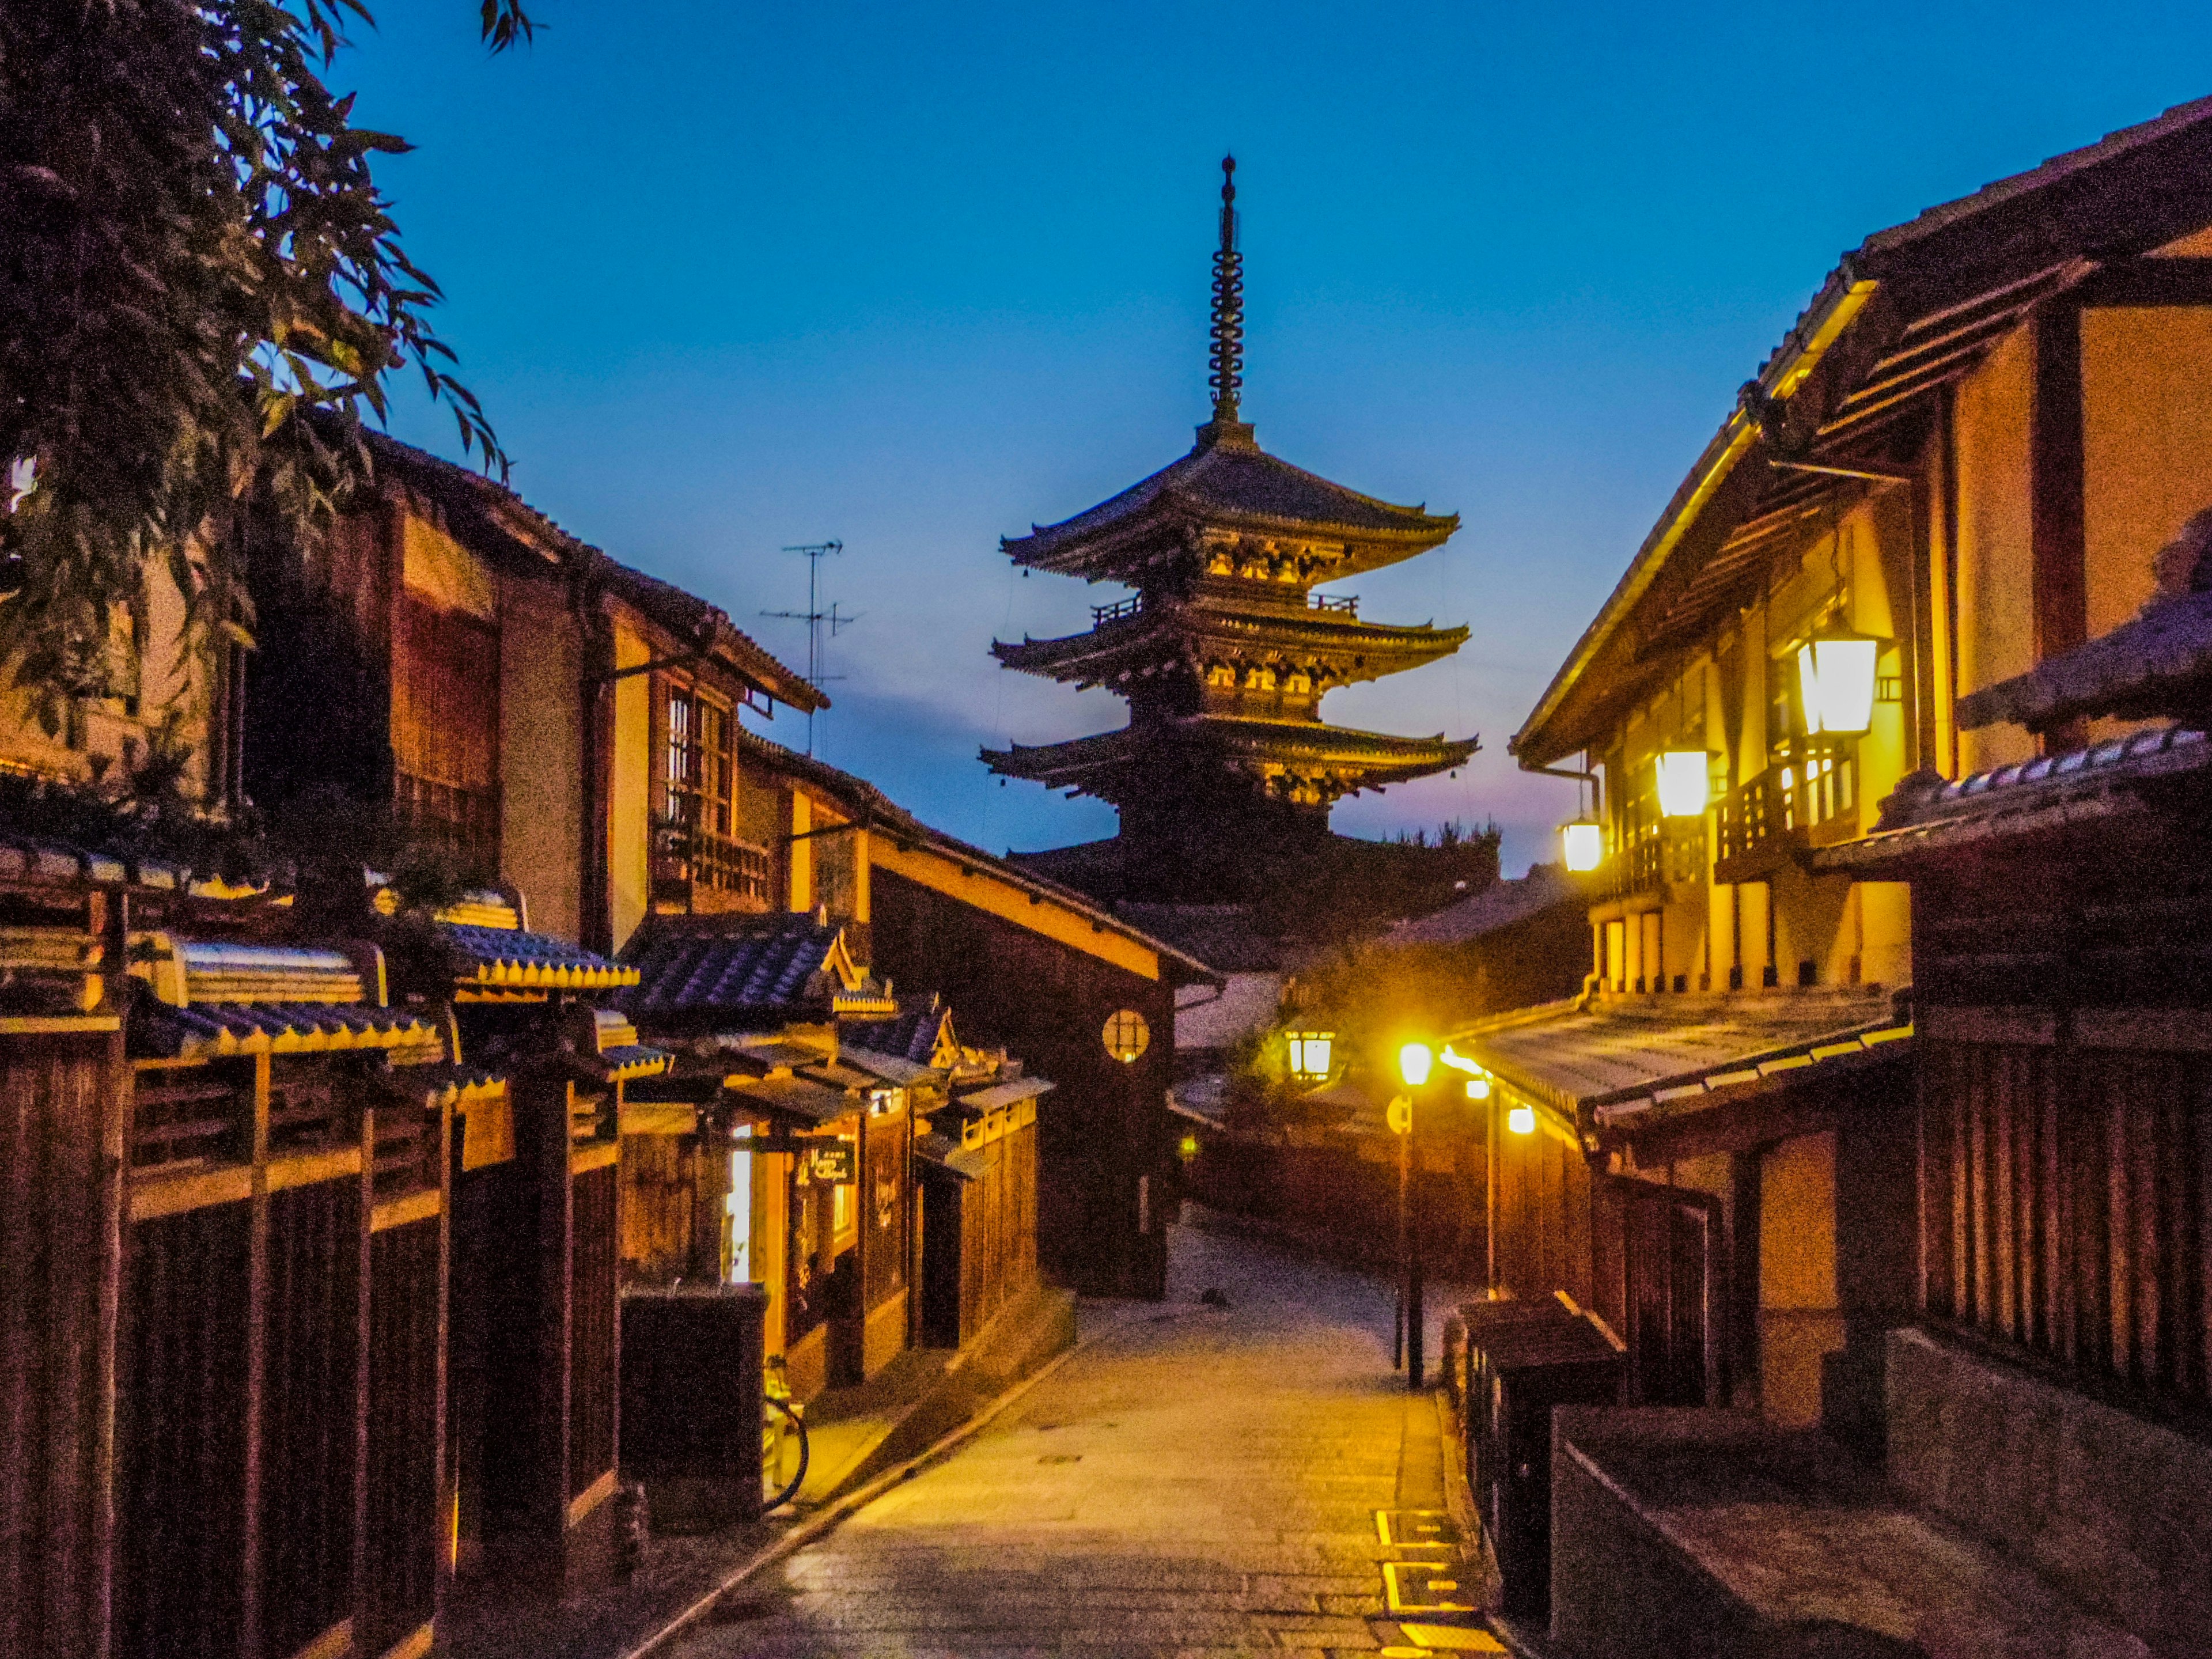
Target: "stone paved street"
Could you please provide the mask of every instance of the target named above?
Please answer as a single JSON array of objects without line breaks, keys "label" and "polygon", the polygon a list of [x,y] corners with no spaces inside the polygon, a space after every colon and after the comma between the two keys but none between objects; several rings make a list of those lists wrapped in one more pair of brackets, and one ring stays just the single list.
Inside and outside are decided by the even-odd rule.
[{"label": "stone paved street", "polygon": [[[871,1504],[812,1547],[726,1598],[708,1624],[671,1650],[686,1659],[743,1656],[988,1656],[1066,1651],[1133,1656],[1370,1650],[1382,1644],[1371,1619],[1382,1612],[1375,1510],[1439,1505],[1441,1463],[1434,1407],[1426,1398],[1409,1400],[1389,1367],[1389,1292],[1372,1281],[1285,1255],[1269,1245],[1178,1228],[1168,1303],[1089,1311],[1111,1326],[957,1455]],[[1208,1286],[1226,1292],[1226,1310],[1198,1304]]]}]

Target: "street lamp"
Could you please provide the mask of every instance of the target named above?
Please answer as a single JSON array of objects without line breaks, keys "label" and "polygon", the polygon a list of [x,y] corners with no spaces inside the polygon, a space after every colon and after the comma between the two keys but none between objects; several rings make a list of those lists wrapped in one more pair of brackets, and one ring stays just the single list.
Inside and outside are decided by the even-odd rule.
[{"label": "street lamp", "polygon": [[1580,817],[1561,827],[1564,862],[1569,872],[1581,873],[1595,870],[1603,860],[1603,830],[1598,822],[1584,817]]},{"label": "street lamp", "polygon": [[1293,1077],[1306,1082],[1325,1081],[1330,1074],[1332,1066],[1334,1033],[1322,1031],[1292,1031],[1286,1033],[1289,1067]]},{"label": "street lamp", "polygon": [[1711,798],[1711,763],[1705,750],[1666,750],[1655,757],[1659,801],[1662,817],[1685,817],[1703,816]]},{"label": "street lamp", "polygon": [[1409,1390],[1418,1392],[1424,1384],[1425,1303],[1424,1268],[1419,1233],[1411,1214],[1411,1185],[1413,1165],[1414,1097],[1429,1082],[1437,1055],[1425,1042],[1408,1042],[1399,1051],[1399,1069],[1407,1091],[1393,1106],[1403,1105],[1403,1114],[1393,1110],[1392,1118],[1403,1122],[1399,1147],[1399,1228],[1401,1268],[1399,1326]]}]

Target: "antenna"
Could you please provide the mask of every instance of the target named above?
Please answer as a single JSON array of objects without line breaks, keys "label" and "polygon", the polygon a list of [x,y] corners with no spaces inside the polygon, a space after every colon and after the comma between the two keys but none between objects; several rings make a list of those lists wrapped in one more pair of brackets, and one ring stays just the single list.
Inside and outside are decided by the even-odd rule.
[{"label": "antenna", "polygon": [[[843,629],[860,620],[862,613],[848,616],[842,614],[836,601],[825,611],[818,603],[818,578],[822,560],[845,550],[841,540],[830,539],[817,544],[787,545],[781,550],[802,554],[809,562],[809,599],[805,611],[763,611],[763,617],[803,621],[808,625],[807,666],[804,679],[818,691],[826,680],[844,678],[823,674],[824,625],[832,641]],[[815,710],[808,711],[808,757],[815,753]]]}]

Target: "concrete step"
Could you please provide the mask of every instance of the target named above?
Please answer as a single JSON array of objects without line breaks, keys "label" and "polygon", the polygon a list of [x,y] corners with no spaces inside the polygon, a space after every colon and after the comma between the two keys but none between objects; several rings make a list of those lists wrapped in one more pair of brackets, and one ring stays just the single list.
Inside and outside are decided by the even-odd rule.
[{"label": "concrete step", "polygon": [[1707,1410],[1562,1408],[1554,1418],[1553,1646],[1571,1659],[1656,1651],[1690,1659],[2148,1659],[2153,1651],[2135,1636],[2080,1606],[2027,1565],[1910,1506],[1870,1470],[1815,1432],[1784,1431],[1741,1413]]}]

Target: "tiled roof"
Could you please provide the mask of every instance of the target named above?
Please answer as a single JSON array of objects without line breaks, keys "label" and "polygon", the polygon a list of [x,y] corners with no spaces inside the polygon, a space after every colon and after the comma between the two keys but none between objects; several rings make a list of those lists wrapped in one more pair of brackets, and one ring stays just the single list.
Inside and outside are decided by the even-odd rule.
[{"label": "tiled roof", "polygon": [[442,921],[434,923],[439,936],[461,964],[457,978],[464,986],[506,988],[605,990],[638,983],[637,970],[550,936],[518,930]]},{"label": "tiled roof", "polygon": [[[1193,748],[1203,748],[1233,758],[1282,759],[1285,763],[1360,769],[1370,787],[1391,781],[1401,772],[1411,778],[1463,763],[1478,749],[1478,740],[1407,737],[1334,726],[1318,721],[1223,715],[1187,715],[1164,721],[1168,735]],[[1083,776],[1134,764],[1148,766],[1158,758],[1159,733],[1155,729],[1124,728],[1059,743],[981,751],[987,765],[1011,775],[1048,781],[1056,787],[1087,787]]]},{"label": "tiled roof", "polygon": [[1511,1090],[1571,1117],[1587,1109],[1601,1125],[1653,1106],[1706,1105],[1716,1092],[1892,1043],[1911,1032],[1891,994],[1875,989],[1837,989],[1789,993],[1620,998],[1553,1004],[1488,1020],[1451,1036],[1450,1044],[1491,1071]]},{"label": "tiled roof", "polygon": [[[2100,263],[2143,256],[2212,220],[2212,98],[2197,100],[1870,235],[1832,272],[1758,373],[1760,391],[1786,401],[1810,363],[1847,335],[1856,379],[1838,379],[1814,456],[1853,465],[1847,452],[1876,428],[1862,416],[1909,418],[1917,402],[1965,372],[2027,313],[2014,300],[2042,296],[2094,276]],[[1806,479],[1723,492],[1741,458],[1767,453],[1757,423],[1741,404],[1727,414],[1606,601],[1508,746],[1526,765],[1553,763],[1601,738],[1605,720],[1668,659],[1651,647],[1663,617],[1648,615],[1629,628],[1653,593],[1678,595],[1687,583],[1657,581],[1707,507],[1728,495],[1733,513],[1762,514]],[[1887,353],[1905,345],[1948,367],[1920,374],[1903,392],[1882,382]],[[1935,349],[1954,330],[1966,337],[1946,356]],[[1756,567],[1790,549],[1780,542],[1763,548]],[[1855,464],[1885,470],[1862,454]],[[1934,333],[1912,345],[1914,330]]]},{"label": "tiled roof", "polygon": [[1115,913],[1147,933],[1172,942],[1215,970],[1224,974],[1272,972],[1285,965],[1286,942],[1258,931],[1252,906],[1232,904],[1179,904],[1123,901],[1115,903]]},{"label": "tiled roof", "polygon": [[1515,925],[1557,904],[1588,902],[1585,887],[1558,866],[1534,866],[1523,878],[1502,879],[1483,891],[1427,916],[1396,924],[1384,933],[1380,943],[1385,946],[1411,946],[1463,944]]},{"label": "tiled roof", "polygon": [[386,1087],[434,1107],[452,1103],[463,1104],[498,1098],[507,1091],[507,1079],[502,1074],[483,1067],[441,1062],[390,1066],[380,1078]]},{"label": "tiled roof", "polygon": [[138,886],[169,891],[187,890],[198,896],[232,898],[268,892],[275,878],[266,871],[252,872],[234,884],[213,872],[198,870],[168,857],[142,851],[97,849],[45,838],[0,836],[0,882],[31,884],[70,884],[86,882]]},{"label": "tiled roof", "polygon": [[2027,672],[1959,699],[1958,723],[1972,729],[2008,720],[2038,732],[2073,718],[2113,715],[2124,718],[2203,717],[2212,704],[2212,592],[2154,601],[2134,618],[2107,634],[2046,660]]},{"label": "tiled roof", "polygon": [[2212,768],[2212,744],[2201,731],[2160,727],[1949,781],[1931,776],[1906,780],[1884,804],[1882,817],[1873,834],[1810,854],[1811,867],[1823,873],[1893,867],[1912,860],[1954,848],[2056,832],[2132,811],[2140,788],[2161,780],[2199,776]]},{"label": "tiled roof", "polygon": [[192,1003],[383,1003],[384,987],[366,982],[361,961],[344,951],[314,946],[287,946],[222,941],[185,940],[174,945],[182,965],[185,1000]]},{"label": "tiled roof", "polygon": [[674,1058],[670,1051],[651,1046],[633,1044],[613,1047],[603,1051],[598,1058],[611,1080],[617,1081],[659,1075],[667,1071]]},{"label": "tiled roof", "polygon": [[607,584],[656,623],[680,638],[712,637],[714,653],[740,675],[787,706],[804,711],[830,708],[830,699],[730,622],[725,612],[684,588],[609,559],[602,571]]},{"label": "tiled roof", "polygon": [[986,1112],[1003,1109],[1027,1100],[1036,1099],[1056,1086],[1052,1081],[1034,1078],[1024,1078],[1000,1083],[960,1097],[957,1103],[962,1107]]},{"label": "tiled roof", "polygon": [[1160,471],[1084,513],[1050,526],[1034,526],[1030,536],[1003,540],[1002,547],[1018,563],[1050,567],[1079,550],[1081,544],[1141,517],[1157,505],[1180,507],[1195,516],[1258,521],[1270,526],[1415,538],[1431,545],[1448,538],[1457,526],[1457,515],[1430,515],[1421,507],[1391,504],[1355,492],[1268,454],[1250,443],[1223,441],[1201,444]]},{"label": "tiled roof", "polygon": [[854,1095],[803,1079],[781,1078],[757,1079],[731,1079],[724,1091],[759,1109],[819,1125],[861,1110],[866,1103]]},{"label": "tiled roof", "polygon": [[176,1007],[143,1000],[130,1022],[130,1045],[133,1052],[160,1058],[206,1059],[257,1054],[297,1054],[386,1049],[440,1044],[440,1029],[411,1011],[341,1004],[204,1005]]},{"label": "tiled roof", "polygon": [[917,1160],[946,1170],[964,1181],[981,1178],[988,1166],[988,1153],[981,1149],[965,1149],[945,1135],[933,1133],[916,1136],[913,1145],[913,1155]]},{"label": "tiled roof", "polygon": [[896,1057],[927,1067],[935,1054],[950,1010],[933,999],[906,1008],[890,1019],[848,1022],[841,1030],[841,1038],[846,1042],[866,1048],[877,1054]]},{"label": "tiled roof", "polygon": [[917,1062],[896,1055],[886,1054],[856,1044],[841,1042],[840,1059],[852,1068],[868,1075],[872,1079],[902,1088],[940,1080],[942,1074],[927,1064]]},{"label": "tiled roof", "polygon": [[764,917],[749,927],[736,922],[713,928],[648,924],[623,951],[637,978],[622,1004],[633,1017],[647,1024],[671,1015],[740,1018],[792,1010],[803,1003],[829,1003],[830,991],[815,981],[830,963],[841,931],[800,914]]}]

